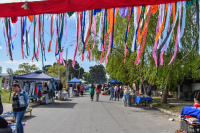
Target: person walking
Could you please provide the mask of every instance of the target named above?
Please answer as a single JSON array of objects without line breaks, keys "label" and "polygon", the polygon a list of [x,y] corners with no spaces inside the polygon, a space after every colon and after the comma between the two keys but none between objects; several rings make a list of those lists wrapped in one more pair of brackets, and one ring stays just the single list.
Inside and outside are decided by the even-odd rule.
[{"label": "person walking", "polygon": [[127,102],[127,106],[129,106],[129,94],[128,85],[126,84],[124,91],[124,105],[122,106],[126,107],[126,100]]},{"label": "person walking", "polygon": [[20,88],[19,84],[13,84],[12,87],[13,92],[14,90],[13,99],[12,105],[13,109],[14,117],[16,122],[17,132],[18,133],[24,133],[24,131],[22,123],[21,123],[25,113],[28,106],[29,101],[29,97],[26,91],[25,91],[21,89]]},{"label": "person walking", "polygon": [[147,94],[150,98],[151,96],[152,85],[148,83],[147,90]]},{"label": "person walking", "polygon": [[116,93],[115,102],[117,97],[119,102],[120,93],[120,89],[119,84],[116,89]]},{"label": "person walking", "polygon": [[99,101],[99,95],[101,91],[101,85],[97,85],[96,90],[95,88],[96,92],[96,101]]},{"label": "person walking", "polygon": [[77,96],[79,96],[80,92],[81,85],[78,84],[77,87]]},{"label": "person walking", "polygon": [[82,84],[80,88],[81,94],[82,98],[83,96],[84,86]]},{"label": "person walking", "polygon": [[110,99],[109,100],[113,99],[111,100],[113,100],[114,94],[114,88],[112,83],[112,86],[110,88]]},{"label": "person walking", "polygon": [[95,88],[93,84],[92,84],[90,88],[90,91],[91,101],[93,101],[94,94],[95,92]]},{"label": "person walking", "polygon": [[70,98],[74,97],[73,96],[73,87],[71,83],[70,86],[70,90],[69,88],[70,92]]}]

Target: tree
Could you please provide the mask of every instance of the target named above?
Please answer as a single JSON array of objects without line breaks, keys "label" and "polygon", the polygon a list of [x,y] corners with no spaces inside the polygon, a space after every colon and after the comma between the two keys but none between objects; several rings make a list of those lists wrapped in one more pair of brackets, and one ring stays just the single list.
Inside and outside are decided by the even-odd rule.
[{"label": "tree", "polygon": [[85,72],[83,75],[83,79],[89,82],[90,84],[91,82],[91,76],[89,72]]},{"label": "tree", "polygon": [[11,68],[7,68],[7,73],[9,74],[13,74],[13,70]]},{"label": "tree", "polygon": [[22,70],[17,70],[16,69],[15,74],[23,74],[32,72],[39,69],[40,68],[37,68],[35,64],[31,65],[28,64],[30,63],[21,63],[23,64],[19,64],[19,69],[20,69]]},{"label": "tree", "polygon": [[107,81],[105,69],[103,65],[101,64],[99,65],[91,66],[90,69],[89,73],[90,72],[92,82],[96,83],[97,84],[102,84],[106,82]]},{"label": "tree", "polygon": [[[158,86],[162,90],[164,90],[164,93],[162,101],[163,103],[167,103],[167,96],[169,89],[175,91],[176,91],[177,81],[183,81],[187,74],[191,74],[194,79],[199,79],[199,72],[193,73],[200,65],[199,55],[198,50],[199,48],[197,44],[198,32],[196,21],[196,9],[194,5],[191,9],[187,7],[186,18],[186,22],[184,34],[181,40],[182,46],[179,45],[176,57],[169,66],[170,59],[171,60],[175,50],[175,40],[177,35],[178,19],[175,26],[174,31],[169,44],[163,55],[164,61],[163,65],[156,67],[154,59],[152,56],[152,53],[154,46],[156,34],[156,26],[158,18],[159,11],[157,11],[155,15],[151,15],[151,18],[149,23],[148,28],[147,36],[144,48],[141,56],[139,65],[137,67],[134,63],[137,56],[136,52],[131,53],[127,51],[126,59],[124,54],[125,42],[124,44],[126,30],[128,19],[128,15],[122,19],[117,13],[117,20],[114,26],[114,43],[112,51],[108,57],[108,62],[106,65],[106,72],[109,74],[110,78],[115,78],[123,83],[127,83],[136,82],[137,89],[139,85],[144,85],[144,82],[147,81],[152,84]],[[131,50],[133,38],[135,34],[134,20],[132,15],[127,41],[127,45]],[[92,52],[92,59],[99,62],[102,52],[98,50],[98,46],[96,46]],[[90,37],[88,44],[91,49],[94,42],[94,38]],[[97,29],[98,34],[100,16],[96,15]],[[108,48],[108,37],[107,39],[104,56],[105,58]],[[161,48],[156,51],[158,57],[160,57]],[[174,23],[173,22],[173,17],[170,18],[170,24]],[[161,35],[162,40],[164,40],[163,36]],[[158,60],[158,64],[160,64],[160,60]],[[81,49],[79,49],[80,53],[81,55]],[[108,28],[110,27],[108,22]],[[86,51],[88,51],[86,46]],[[98,43],[96,38],[97,45]],[[96,35],[99,36],[99,34]],[[141,49],[141,43],[140,46]]]},{"label": "tree", "polygon": [[[69,66],[68,76],[68,80],[70,80],[75,77],[77,78],[81,78],[82,78],[83,72],[84,74],[84,69],[81,67],[80,66],[78,62],[76,62],[74,68],[72,66],[72,61],[70,58],[67,62],[67,66]],[[48,74],[49,74],[55,77],[58,77],[58,63],[54,63],[52,67],[51,65],[48,69]],[[61,64],[60,67],[60,74],[63,85],[64,84],[66,80],[66,66],[65,66]],[[79,76],[79,70],[80,72],[80,77]],[[80,67],[80,70],[79,69]]]},{"label": "tree", "polygon": [[48,72],[48,69],[53,65],[45,65],[44,67],[47,72]]}]

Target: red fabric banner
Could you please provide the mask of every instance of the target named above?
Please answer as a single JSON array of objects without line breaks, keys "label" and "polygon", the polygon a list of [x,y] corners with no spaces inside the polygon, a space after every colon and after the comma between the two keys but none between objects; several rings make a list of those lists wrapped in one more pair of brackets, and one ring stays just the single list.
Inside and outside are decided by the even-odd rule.
[{"label": "red fabric banner", "polygon": [[49,14],[53,14],[69,12],[78,12],[87,10],[100,9],[106,8],[125,7],[129,7],[145,5],[153,5],[167,3],[171,3],[179,1],[184,1],[182,0],[44,0],[46,1],[42,1],[28,2],[28,6],[29,10],[25,10],[25,9],[21,7],[26,3],[24,2],[12,3],[8,3],[0,4],[0,17],[10,17],[25,16],[41,14],[45,13]]}]

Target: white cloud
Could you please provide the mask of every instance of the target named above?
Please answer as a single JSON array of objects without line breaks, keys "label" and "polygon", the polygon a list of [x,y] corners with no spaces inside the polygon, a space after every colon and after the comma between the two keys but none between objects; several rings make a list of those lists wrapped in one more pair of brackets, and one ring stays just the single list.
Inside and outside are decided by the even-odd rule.
[{"label": "white cloud", "polygon": [[37,61],[33,62],[29,61],[17,60],[15,60],[11,61],[10,60],[1,62],[0,63],[5,66],[6,65],[13,66],[11,65],[17,66],[15,65],[19,66],[17,65],[24,63],[30,63],[28,64],[32,65],[34,64],[38,67],[42,66],[42,62],[41,61],[35,62]]}]

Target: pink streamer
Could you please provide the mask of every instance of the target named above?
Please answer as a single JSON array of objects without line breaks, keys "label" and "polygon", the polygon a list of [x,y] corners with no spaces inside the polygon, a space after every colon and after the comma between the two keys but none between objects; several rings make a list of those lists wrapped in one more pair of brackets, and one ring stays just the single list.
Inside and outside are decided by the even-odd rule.
[{"label": "pink streamer", "polygon": [[96,24],[95,15],[93,15],[94,29],[94,41],[93,48],[91,50],[90,49],[88,53],[89,59],[90,61],[92,57],[90,53],[92,52],[95,46],[96,32]]},{"label": "pink streamer", "polygon": [[65,62],[62,55],[63,55],[63,52],[59,52],[60,56],[60,63],[64,65],[65,67]]},{"label": "pink streamer", "polygon": [[[157,63],[158,65],[157,60],[156,52],[157,46],[157,40],[156,40],[154,45],[154,49],[153,50],[152,55],[155,61],[156,66],[157,68]],[[160,12],[159,13],[157,25],[156,30],[156,35],[159,31],[160,25],[159,24],[161,20],[161,14],[162,4],[160,7]]]},{"label": "pink streamer", "polygon": [[[163,65],[164,59],[163,58],[164,50],[165,52],[166,42],[161,53],[160,57],[161,61],[160,60],[160,65]],[[171,4],[170,10],[170,14],[169,19],[171,16],[173,4]],[[169,24],[169,28],[170,28],[170,23]],[[169,21],[170,22],[170,18]],[[169,30],[170,29],[168,29],[168,30]]]},{"label": "pink streamer", "polygon": [[107,64],[108,60],[107,58],[110,52],[111,42],[111,37],[112,39],[111,34],[110,35],[109,44],[107,53],[106,58],[106,62]]},{"label": "pink streamer", "polygon": [[11,38],[10,40],[14,39],[16,37],[17,33],[17,22],[15,25],[15,33]]},{"label": "pink streamer", "polygon": [[[79,13],[77,13],[77,27],[78,29],[76,30],[78,30],[76,44],[74,54],[72,64],[73,68],[75,65],[75,59],[78,47],[78,42],[80,30],[80,28],[78,28],[78,25],[80,26],[79,15]],[[79,24],[78,22],[79,20]]]},{"label": "pink streamer", "polygon": [[167,65],[170,65],[175,57],[178,49],[178,45],[180,38],[180,24],[181,16],[182,6],[183,2],[181,2],[181,4],[179,14],[179,23],[177,31],[177,36],[175,45],[175,49],[174,54],[169,64]]},{"label": "pink streamer", "polygon": [[[39,59],[40,46],[40,41],[38,36],[38,47],[36,55],[37,59]],[[38,16],[38,22],[39,20],[39,14]],[[39,25],[38,27],[38,33],[39,31]]]},{"label": "pink streamer", "polygon": [[3,28],[3,32],[6,44],[6,51],[8,57],[8,47],[6,39],[5,30],[5,28],[3,24],[2,23]]}]

